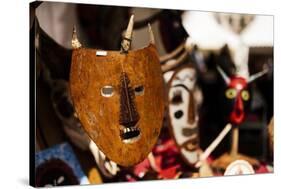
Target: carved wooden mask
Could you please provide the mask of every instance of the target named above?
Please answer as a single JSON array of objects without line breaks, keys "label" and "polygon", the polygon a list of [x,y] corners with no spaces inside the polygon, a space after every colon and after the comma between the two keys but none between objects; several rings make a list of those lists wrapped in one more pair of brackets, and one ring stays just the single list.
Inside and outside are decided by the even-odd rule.
[{"label": "carved wooden mask", "polygon": [[156,142],[159,135],[162,124],[164,109],[164,91],[162,75],[157,51],[154,44],[154,40],[150,26],[149,27],[151,41],[149,45],[142,49],[131,51],[129,50],[132,33],[133,18],[132,16],[124,38],[121,44],[121,51],[101,51],[93,49],[82,48],[74,33],[72,43],[74,48],[72,56],[72,61],[70,77],[70,88],[75,110],[86,132],[104,154],[111,160],[122,166],[132,166],[144,160],[147,156]]},{"label": "carved wooden mask", "polygon": [[169,86],[168,96],[169,102],[169,109],[170,129],[173,136],[180,150],[183,157],[189,165],[194,165],[199,159],[199,150],[198,115],[196,106],[195,90],[196,76],[196,72],[194,68],[189,66],[181,67],[181,68],[174,72],[172,77],[168,84]]}]

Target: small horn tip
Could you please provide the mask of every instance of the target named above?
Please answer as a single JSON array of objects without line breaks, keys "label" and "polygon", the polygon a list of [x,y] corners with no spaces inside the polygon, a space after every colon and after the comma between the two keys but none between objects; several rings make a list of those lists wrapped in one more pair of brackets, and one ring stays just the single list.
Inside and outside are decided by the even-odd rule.
[{"label": "small horn tip", "polygon": [[82,46],[78,39],[76,31],[76,28],[74,24],[73,28],[72,39],[71,44],[73,49],[77,49],[81,47]]},{"label": "small horn tip", "polygon": [[131,44],[133,32],[134,19],[134,15],[132,14],[130,18],[129,22],[127,26],[127,28],[125,32],[125,34],[121,43],[121,52],[123,53],[127,53],[129,51]]},{"label": "small horn tip", "polygon": [[134,17],[133,13],[130,17],[129,21],[129,25],[134,23]]},{"label": "small horn tip", "polygon": [[131,15],[128,26],[129,28],[129,26],[133,28],[134,22],[134,15]]},{"label": "small horn tip", "polygon": [[216,65],[216,68],[222,77],[226,84],[229,84],[230,80],[229,78],[223,70],[219,65]]},{"label": "small horn tip", "polygon": [[151,44],[155,44],[155,40],[154,36],[151,25],[152,24],[148,23],[148,27],[150,39],[150,42]]}]

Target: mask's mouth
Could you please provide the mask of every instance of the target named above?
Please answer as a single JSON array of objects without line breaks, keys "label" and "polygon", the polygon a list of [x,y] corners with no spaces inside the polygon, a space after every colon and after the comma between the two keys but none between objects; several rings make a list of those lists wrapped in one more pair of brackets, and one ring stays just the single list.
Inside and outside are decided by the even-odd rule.
[{"label": "mask's mouth", "polygon": [[194,134],[190,136],[190,139],[189,139],[182,144],[181,147],[182,148],[183,148],[188,151],[194,151],[198,149],[198,145],[199,145],[197,134]]},{"label": "mask's mouth", "polygon": [[235,124],[239,124],[242,123],[243,119],[244,121],[245,114],[242,110],[238,109],[234,111],[233,111],[230,116],[230,121]]},{"label": "mask's mouth", "polygon": [[132,143],[133,143],[137,141],[140,137],[141,133],[139,128],[135,126],[133,127],[127,127],[120,130],[120,136],[122,140],[122,142],[127,143],[125,144]]}]

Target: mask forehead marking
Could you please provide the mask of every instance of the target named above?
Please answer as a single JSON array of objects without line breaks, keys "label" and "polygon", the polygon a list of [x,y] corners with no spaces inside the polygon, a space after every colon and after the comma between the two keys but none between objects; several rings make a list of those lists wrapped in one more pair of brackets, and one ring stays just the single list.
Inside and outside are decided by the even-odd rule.
[{"label": "mask forehead marking", "polygon": [[183,82],[187,79],[194,79],[195,77],[195,71],[191,69],[185,69],[183,70],[176,75],[175,80],[179,80]]},{"label": "mask forehead marking", "polygon": [[172,84],[173,86],[177,84],[182,84],[189,88],[191,90],[193,90],[196,79],[195,72],[196,71],[192,68],[188,68],[190,67],[186,68],[185,68],[176,73],[175,76],[172,81]]}]

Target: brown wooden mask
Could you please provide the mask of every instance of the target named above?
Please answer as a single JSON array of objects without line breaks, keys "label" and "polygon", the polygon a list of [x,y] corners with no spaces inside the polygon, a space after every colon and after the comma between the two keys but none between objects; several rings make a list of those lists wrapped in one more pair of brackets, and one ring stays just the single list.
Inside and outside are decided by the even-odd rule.
[{"label": "brown wooden mask", "polygon": [[154,40],[150,26],[149,29],[151,40],[150,44],[145,48],[133,51],[129,51],[131,41],[133,24],[133,17],[132,15],[124,39],[121,44],[121,51],[101,51],[93,49],[82,48],[74,32],[72,43],[74,48],[72,56],[72,61],[70,77],[70,88],[75,110],[86,132],[104,154],[111,160],[122,166],[132,166],[144,160],[147,156],[156,142],[161,129],[164,111],[164,90],[162,74],[157,51],[154,44]]}]

